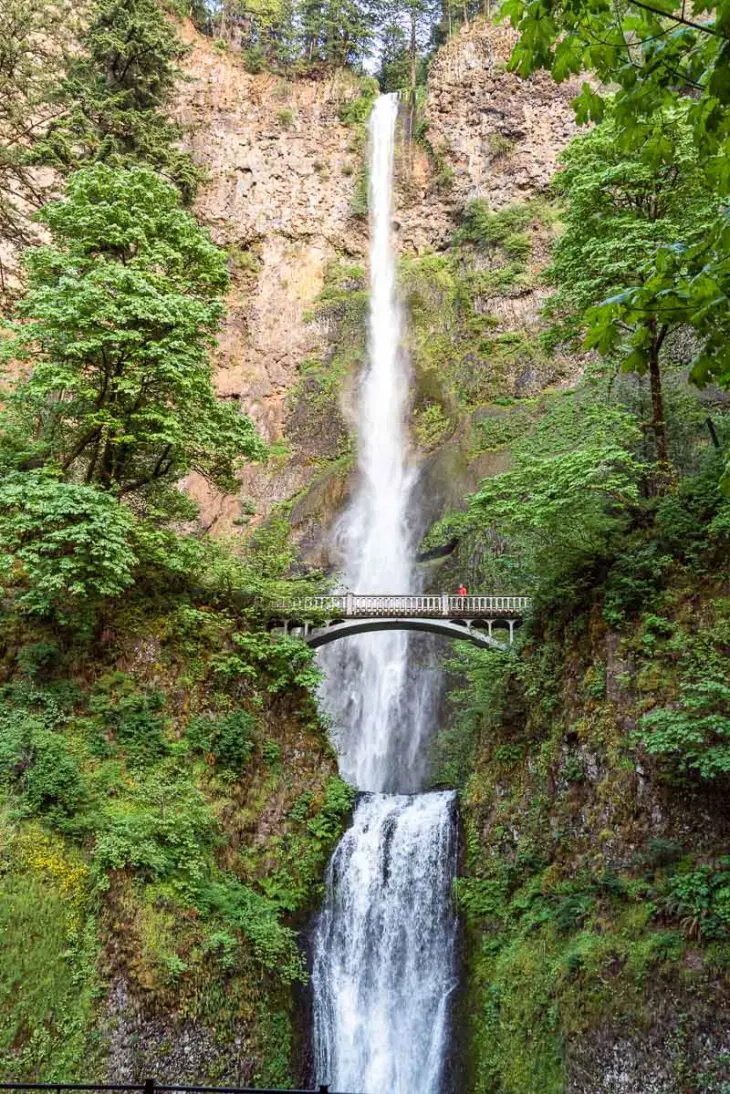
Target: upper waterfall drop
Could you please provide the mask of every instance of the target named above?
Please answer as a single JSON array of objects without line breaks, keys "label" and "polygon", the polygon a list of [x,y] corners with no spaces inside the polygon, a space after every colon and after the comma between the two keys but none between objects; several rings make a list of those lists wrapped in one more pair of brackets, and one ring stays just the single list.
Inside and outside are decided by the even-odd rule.
[{"label": "upper waterfall drop", "polygon": [[408,406],[408,372],[402,344],[402,315],[396,291],[396,260],[392,240],[393,168],[398,99],[393,93],[376,99],[369,123],[370,150],[369,197],[371,216],[370,274],[370,300],[368,338],[368,367],[360,382],[358,424],[360,481],[352,505],[345,516],[343,543],[346,562],[345,577],[348,586],[361,593],[380,593],[412,589],[412,540],[408,520],[408,506],[415,477],[407,462],[405,423]]},{"label": "upper waterfall drop", "polygon": [[[337,529],[343,557],[343,580],[348,589],[362,593],[402,592],[414,589],[413,536],[409,520],[409,508],[416,475],[407,454],[408,369],[402,343],[402,315],[396,288],[396,259],[392,241],[393,176],[398,97],[392,94],[377,98],[369,122],[370,300],[368,335],[368,365],[360,381],[358,408],[358,487]],[[332,717],[343,777],[364,791],[411,792],[420,789],[425,768],[419,730],[429,719],[419,717],[413,705],[431,699],[426,689],[409,698],[406,710],[409,638],[403,631],[344,641],[319,655],[327,676],[322,701]]]}]

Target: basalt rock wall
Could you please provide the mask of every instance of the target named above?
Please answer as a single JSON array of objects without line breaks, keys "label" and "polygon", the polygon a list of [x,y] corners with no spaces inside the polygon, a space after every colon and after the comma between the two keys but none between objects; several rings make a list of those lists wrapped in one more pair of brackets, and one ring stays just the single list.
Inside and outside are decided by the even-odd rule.
[{"label": "basalt rock wall", "polygon": [[[308,362],[316,360],[325,371],[336,353],[339,330],[336,314],[316,307],[330,270],[337,263],[363,268],[367,251],[367,220],[362,206],[364,142],[363,124],[344,124],[344,109],[362,93],[362,83],[347,73],[291,80],[267,73],[250,75],[237,52],[221,50],[187,26],[184,32],[191,47],[176,109],[194,156],[208,173],[197,200],[196,213],[231,255],[232,286],[216,359],[218,389],[252,415],[268,442],[285,442],[280,454],[264,467],[244,471],[238,496],[215,495],[205,483],[192,477],[186,487],[201,504],[201,524],[217,534],[243,531],[267,517],[278,503],[290,503],[292,525],[307,560],[327,567],[336,561],[329,548],[333,519],[351,488],[352,445],[341,439],[352,433],[353,366],[331,386],[338,389],[325,407],[312,396],[303,377]],[[569,103],[575,87],[554,85],[544,73],[526,81],[505,70],[515,35],[483,19],[461,30],[438,54],[431,67],[419,140],[409,138],[412,120],[404,103],[394,228],[403,257],[447,252],[466,205],[472,198],[483,198],[496,210],[546,191],[559,154],[576,129]],[[491,302],[507,327],[534,323],[543,293],[532,289]],[[533,259],[539,267],[545,260],[541,243]]]}]

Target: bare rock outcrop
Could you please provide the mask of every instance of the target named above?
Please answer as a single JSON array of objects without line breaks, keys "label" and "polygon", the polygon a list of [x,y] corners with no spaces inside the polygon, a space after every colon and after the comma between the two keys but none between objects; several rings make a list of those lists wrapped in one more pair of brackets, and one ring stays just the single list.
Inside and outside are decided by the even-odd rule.
[{"label": "bare rock outcrop", "polygon": [[[191,46],[175,112],[187,131],[189,147],[207,173],[196,203],[196,214],[231,255],[232,286],[216,359],[218,392],[239,402],[270,443],[283,437],[289,397],[297,382],[302,361],[325,353],[326,335],[308,314],[323,285],[325,269],[340,254],[361,258],[367,245],[363,223],[351,214],[361,159],[355,132],[338,119],[342,105],[359,94],[358,81],[347,72],[337,72],[327,78],[290,81],[268,73],[250,75],[238,53],[222,51],[187,24],[183,35]],[[216,532],[229,532],[241,514],[241,498],[253,503],[263,516],[273,503],[296,493],[307,483],[307,461],[292,460],[285,467],[247,469],[239,498],[215,496],[206,484],[193,478],[185,485],[200,504],[202,525]]]},{"label": "bare rock outcrop", "polygon": [[[525,80],[506,69],[517,38],[516,32],[505,26],[497,26],[485,19],[479,19],[463,28],[439,50],[430,69],[425,106],[426,138],[431,150],[432,169],[424,169],[422,154],[402,191],[405,210],[401,218],[401,247],[417,253],[446,246],[454,225],[454,219],[470,199],[484,198],[495,211],[545,191],[556,169],[558,157],[577,129],[570,103],[580,88],[574,80],[558,85],[547,72],[539,72]],[[439,184],[439,164],[444,177]]]},{"label": "bare rock outcrop", "polygon": [[[231,255],[232,287],[217,356],[217,385],[222,396],[239,401],[269,442],[290,438],[289,455],[265,467],[246,468],[238,497],[213,495],[207,484],[192,477],[185,486],[201,505],[201,524],[218,534],[232,531],[253,510],[252,522],[265,518],[275,503],[294,498],[322,479],[321,423],[312,421],[310,445],[303,416],[300,365],[309,359],[327,360],[331,351],[330,332],[312,318],[311,309],[323,286],[327,266],[336,259],[363,262],[367,251],[367,225],[352,213],[364,153],[356,130],[340,121],[341,106],[361,93],[357,79],[348,73],[289,81],[271,74],[249,75],[238,53],[221,50],[187,25],[183,32],[191,47],[175,113],[188,132],[188,144],[208,175],[196,202],[196,213]],[[547,188],[560,152],[576,130],[570,103],[576,84],[555,85],[545,72],[524,81],[506,70],[515,32],[482,19],[462,28],[438,53],[431,67],[426,100],[426,142],[401,141],[395,233],[403,254],[446,249],[467,201],[484,197],[495,210],[538,194]],[[502,302],[505,322],[524,326],[539,309],[539,293]],[[316,544],[318,520],[326,525],[332,513],[313,514],[308,506],[302,537]],[[342,499],[345,481],[340,470],[320,496]],[[291,415],[296,414],[297,430],[289,430]],[[333,436],[343,426],[332,422]]]}]

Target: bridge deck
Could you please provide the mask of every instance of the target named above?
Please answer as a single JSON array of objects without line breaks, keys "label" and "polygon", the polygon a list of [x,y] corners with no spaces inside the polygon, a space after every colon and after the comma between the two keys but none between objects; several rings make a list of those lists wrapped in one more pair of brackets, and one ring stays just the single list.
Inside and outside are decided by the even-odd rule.
[{"label": "bridge deck", "polygon": [[529,610],[530,599],[526,597],[506,595],[487,596],[475,595],[462,597],[445,593],[422,595],[362,595],[348,594],[303,597],[279,602],[274,610],[284,618],[292,619],[316,616],[327,620],[342,619],[398,618],[486,619],[520,619]]}]

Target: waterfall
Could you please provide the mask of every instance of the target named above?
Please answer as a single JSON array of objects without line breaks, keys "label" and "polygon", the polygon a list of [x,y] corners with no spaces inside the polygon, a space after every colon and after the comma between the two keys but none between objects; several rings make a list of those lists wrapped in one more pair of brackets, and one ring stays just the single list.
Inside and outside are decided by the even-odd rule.
[{"label": "waterfall", "polygon": [[329,1078],[337,1091],[438,1094],[441,1084],[445,1041],[448,1030],[448,1001],[454,985],[453,962],[455,923],[450,907],[450,888],[456,863],[452,793],[413,796],[367,795],[360,801],[352,827],[341,840],[328,869],[326,902],[319,922],[314,974],[317,996],[317,1059],[328,1066]]},{"label": "waterfall", "polygon": [[[416,475],[408,462],[405,423],[408,405],[408,372],[401,346],[402,316],[396,293],[396,269],[391,237],[393,161],[398,100],[394,94],[376,99],[369,125],[369,203],[371,218],[368,366],[361,379],[358,402],[358,485],[337,532],[344,563],[343,574],[345,586],[356,593],[404,593],[414,588],[413,547],[408,511]],[[323,702],[332,719],[342,776],[361,790],[411,792],[421,788],[425,767],[421,735],[430,720],[413,709],[428,706],[430,690],[408,687],[408,633],[393,631],[337,642],[319,656],[326,673]]]},{"label": "waterfall", "polygon": [[[342,775],[361,791],[352,825],[336,849],[327,872],[325,901],[315,930],[313,970],[315,1061],[318,1081],[348,1094],[441,1094],[448,1035],[449,1000],[455,984],[455,918],[451,903],[451,886],[457,865],[453,793],[418,794],[425,776],[427,743],[432,729],[430,679],[410,666],[408,633],[391,631],[342,640],[324,649],[319,658],[326,675],[321,698],[331,718]],[[408,370],[402,347],[402,316],[397,297],[395,256],[391,236],[394,151],[398,97],[386,94],[376,101],[369,124],[369,194],[371,219],[368,360],[358,391],[358,486],[338,529],[345,586],[357,593],[401,593],[414,590],[413,535],[408,513],[416,475],[409,461],[405,424],[408,407]]]}]

